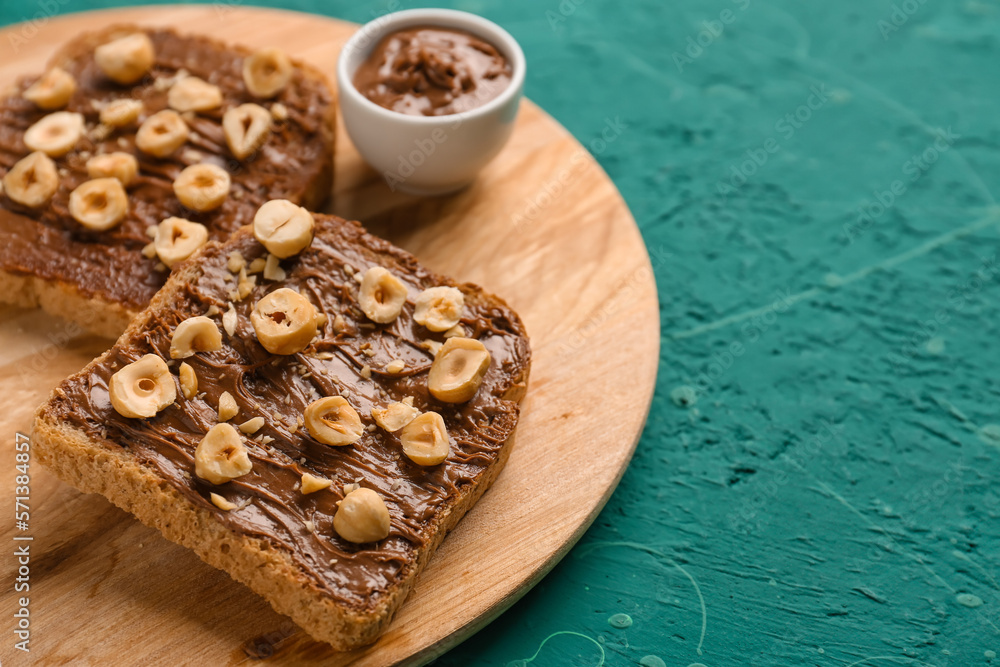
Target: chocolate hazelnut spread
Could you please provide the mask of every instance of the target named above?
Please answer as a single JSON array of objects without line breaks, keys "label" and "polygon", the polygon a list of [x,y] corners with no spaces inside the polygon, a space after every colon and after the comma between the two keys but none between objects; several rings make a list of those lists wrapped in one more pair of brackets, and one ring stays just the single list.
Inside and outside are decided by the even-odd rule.
[{"label": "chocolate hazelnut spread", "polygon": [[[248,263],[267,253],[246,229],[223,245],[209,244],[199,259],[200,278],[183,284],[171,300],[151,312],[141,334],[120,342],[82,373],[64,382],[42,414],[68,423],[110,448],[125,448],[197,506],[207,509],[228,528],[285,549],[316,585],[335,599],[358,608],[370,607],[415,564],[414,550],[428,540],[437,519],[450,508],[463,488],[476,483],[501,457],[518,419],[518,405],[507,397],[522,393],[531,357],[524,328],[516,314],[498,300],[468,295],[460,325],[489,350],[492,360],[478,393],[465,404],[444,404],[427,391],[427,374],[434,356],[421,343],[446,340],[413,321],[413,301],[421,289],[450,282],[420,267],[411,256],[338,217],[317,215],[316,236],[310,248],[281,263],[288,275],[280,284],[262,279],[248,297],[234,304],[238,317],[234,336],[225,336],[223,348],[184,359],[197,373],[199,395],[187,401],[179,392],[176,402],[148,420],[121,417],[110,404],[108,383],[114,372],[152,351],[167,360],[173,330],[180,321],[215,307],[225,313],[233,277],[226,265],[231,252],[238,251]],[[249,317],[256,301],[281,285],[305,294],[326,318],[319,335],[304,352],[286,357],[269,354],[256,339]],[[217,419],[216,408],[224,391],[235,397],[240,410],[234,425],[261,415],[267,424],[245,440],[253,465],[251,473],[217,486],[193,475],[195,446]],[[374,427],[370,411],[410,396],[420,411],[435,411],[443,415],[451,441],[451,453],[442,465],[423,467],[402,456],[399,435]],[[383,497],[392,517],[389,537],[376,543],[356,545],[339,538],[332,525],[344,485],[358,482]],[[370,428],[357,443],[340,448],[324,445],[311,438],[300,422],[305,407],[320,396],[345,396]],[[375,325],[360,313],[354,272],[385,265],[407,286],[409,304],[391,324]],[[335,481],[332,488],[305,495],[298,488],[303,472]],[[222,512],[208,498],[215,492],[239,507]],[[394,358],[406,361],[404,371],[394,375],[383,370]],[[334,330],[338,313],[348,326]]]},{"label": "chocolate hazelnut spread", "polygon": [[[316,174],[329,173],[332,141],[325,126],[334,100],[327,88],[308,79],[298,68],[281,96],[266,103],[282,102],[288,117],[275,125],[270,141],[250,160],[236,161],[226,146],[221,120],[224,109],[246,102],[261,102],[245,91],[241,71],[244,52],[202,37],[181,37],[169,30],[150,30],[156,58],[150,77],[134,86],[116,85],[99,71],[90,48],[71,52],[53,62],[73,75],[79,87],[64,110],[84,115],[87,131],[70,154],[55,159],[61,185],[50,201],[38,209],[26,208],[0,193],[0,271],[71,285],[84,296],[119,304],[134,312],[144,307],[167,278],[169,271],[158,267],[158,259],[144,257],[140,250],[150,242],[146,228],[174,215],[205,224],[212,238],[220,240],[251,220],[258,207],[269,199],[282,198],[303,202]],[[130,97],[144,103],[139,121],[167,107],[168,84],[183,70],[221,87],[225,100],[221,108],[185,116],[191,133],[186,145],[162,160],[145,154],[135,148],[136,124],[115,131],[99,124],[99,110],[113,100]],[[89,156],[119,151],[136,155],[141,172],[128,189],[129,210],[123,223],[103,233],[87,230],[69,215],[68,204],[71,191],[89,178],[86,165]],[[13,94],[0,101],[0,177],[31,151],[23,143],[24,132],[47,113],[21,96],[36,77],[20,81]],[[232,186],[224,205],[210,213],[199,213],[183,206],[173,192],[173,181],[184,168],[196,163],[216,164],[232,174]]]},{"label": "chocolate hazelnut spread", "polygon": [[385,37],[358,69],[354,78],[354,85],[365,97],[383,107],[403,114],[434,116],[461,113],[483,105],[497,96],[511,84],[511,66],[505,57],[491,44],[467,32],[427,26],[400,30]]}]

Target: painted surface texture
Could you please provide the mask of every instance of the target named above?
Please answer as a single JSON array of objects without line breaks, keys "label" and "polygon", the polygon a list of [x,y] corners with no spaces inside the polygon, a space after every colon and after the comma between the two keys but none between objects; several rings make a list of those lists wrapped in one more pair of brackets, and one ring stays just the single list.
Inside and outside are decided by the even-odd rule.
[{"label": "painted surface texture", "polygon": [[[589,0],[467,0],[440,3],[480,13],[506,26],[523,44],[530,66],[526,92],[588,146],[622,191],[642,229],[658,279],[663,336],[658,388],[644,437],[618,490],[585,538],[555,570],[505,615],[435,664],[451,665],[935,665],[995,665],[1000,641],[1000,413],[1000,278],[996,174],[1000,172],[1000,82],[994,70],[1000,51],[1000,5],[985,0],[807,3],[784,0],[635,0],[624,4]],[[383,12],[427,3],[300,0],[273,4],[363,22]],[[120,3],[76,0],[0,4],[0,24]]]}]

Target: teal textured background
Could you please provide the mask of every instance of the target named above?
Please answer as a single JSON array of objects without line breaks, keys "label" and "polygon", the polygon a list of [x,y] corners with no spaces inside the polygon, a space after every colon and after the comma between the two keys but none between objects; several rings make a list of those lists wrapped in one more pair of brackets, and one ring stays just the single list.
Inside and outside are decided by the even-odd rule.
[{"label": "teal textured background", "polygon": [[[521,41],[530,62],[526,93],[590,148],[624,195],[650,248],[659,289],[663,336],[658,385],[647,427],[619,489],[581,542],[556,569],[499,620],[435,663],[442,667],[465,665],[732,665],[955,666],[996,664],[1000,643],[1000,415],[1000,267],[996,263],[1000,210],[991,192],[1000,169],[1000,5],[982,0],[846,0],[808,4],[793,0],[633,0],[457,0],[440,4],[479,13],[504,25]],[[388,9],[426,4],[298,0],[280,6],[363,22]],[[120,5],[114,1],[29,0],[0,4],[0,24],[30,19],[50,6],[64,12]],[[609,122],[623,128],[613,143],[595,142]]]}]

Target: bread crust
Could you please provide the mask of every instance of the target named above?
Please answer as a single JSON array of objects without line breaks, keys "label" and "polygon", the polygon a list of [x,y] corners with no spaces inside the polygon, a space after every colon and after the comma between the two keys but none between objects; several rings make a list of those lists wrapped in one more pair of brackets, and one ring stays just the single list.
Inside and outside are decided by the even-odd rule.
[{"label": "bread crust", "polygon": [[[429,539],[417,548],[414,559],[408,561],[394,583],[370,606],[356,609],[331,599],[294,563],[289,552],[263,540],[233,531],[214,518],[211,510],[196,505],[167,482],[154,468],[138,460],[128,449],[108,440],[99,440],[54,416],[52,406],[65,392],[58,386],[36,413],[32,438],[37,458],[65,482],[84,492],[101,494],[171,540],[193,550],[205,562],[229,573],[232,577],[266,598],[275,610],[290,617],[311,636],[342,651],[372,643],[387,627],[432,555],[448,533],[485,492],[503,469],[513,447],[514,430],[499,449],[496,459],[438,510],[427,531]],[[196,282],[201,275],[199,257],[221,249],[222,244],[211,242],[194,257],[181,264],[145,311],[130,323],[118,344],[139,338],[165,309],[169,309],[186,284]],[[357,222],[352,224],[364,247],[386,267],[402,271],[418,266],[415,258],[387,242],[365,233]],[[530,365],[530,353],[520,374],[512,380],[501,399],[519,402],[526,392]],[[468,303],[506,307],[505,302],[474,285],[462,284]],[[114,349],[104,353],[66,383],[83,376],[112,356]],[[457,284],[445,278],[434,276],[442,284]],[[245,227],[239,234],[251,234]]]},{"label": "bread crust", "polygon": [[[7,271],[0,268],[0,302],[26,308],[40,308],[46,312],[66,319],[79,325],[88,332],[115,340],[140,310],[124,302],[100,293],[88,294],[73,282]],[[332,188],[336,125],[336,97],[324,74],[312,65],[293,59],[294,65],[301,71],[311,86],[331,91],[331,103],[324,108],[319,124],[323,152],[322,169],[313,173],[304,173],[304,193],[299,204],[310,210],[319,210],[329,197]],[[82,34],[59,49],[49,61],[48,67],[66,64],[87,55],[97,46],[120,36],[144,30],[142,26],[127,24],[116,24],[100,30]],[[207,37],[197,36],[218,50],[244,56],[253,53],[251,49],[238,45],[229,45]],[[19,86],[14,85],[5,95],[14,94]],[[171,30],[167,30],[180,38],[188,37]],[[19,216],[12,211],[7,211],[6,215]],[[29,218],[31,224],[42,224]]]}]

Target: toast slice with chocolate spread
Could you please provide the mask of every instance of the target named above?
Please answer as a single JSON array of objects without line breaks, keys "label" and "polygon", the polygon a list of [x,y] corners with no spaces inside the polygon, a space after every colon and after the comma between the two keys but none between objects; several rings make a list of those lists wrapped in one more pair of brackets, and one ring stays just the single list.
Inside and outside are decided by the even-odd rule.
[{"label": "toast slice with chocolate spread", "polygon": [[530,367],[530,346],[522,321],[501,299],[472,284],[460,284],[424,269],[412,256],[349,221],[315,214],[314,237],[295,229],[305,212],[289,209],[280,231],[243,228],[224,243],[211,242],[174,270],[167,283],[109,351],[57,387],[36,415],[32,443],[41,462],[81,491],[99,493],[261,595],[318,640],[344,650],[372,642],[383,632],[435,549],[496,478],[508,458]]},{"label": "toast slice with chocolate spread", "polygon": [[[96,334],[116,338],[166,281],[172,264],[206,238],[221,240],[251,220],[256,209],[270,198],[284,198],[312,209],[319,208],[331,190],[335,111],[334,97],[322,73],[271,48],[255,52],[204,37],[181,35],[171,30],[119,25],[77,37],[53,57],[45,74],[22,79],[0,101],[0,271],[0,301],[23,307],[39,307],[75,322]],[[184,223],[160,225],[173,217]],[[159,228],[160,243],[152,244]]]}]

